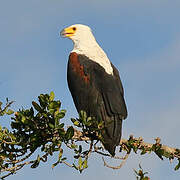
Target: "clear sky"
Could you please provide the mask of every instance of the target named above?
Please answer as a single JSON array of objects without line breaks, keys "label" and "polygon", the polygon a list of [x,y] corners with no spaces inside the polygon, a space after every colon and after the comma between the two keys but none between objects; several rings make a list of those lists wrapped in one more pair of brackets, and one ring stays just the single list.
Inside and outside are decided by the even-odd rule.
[{"label": "clear sky", "polygon": [[[63,39],[59,37],[59,33],[63,28],[72,24],[80,23],[85,24],[90,26],[97,40],[108,56],[113,63],[119,70],[125,91],[125,96],[128,108],[129,116],[124,122],[123,127],[123,137],[126,138],[131,134],[144,137],[145,141],[152,142],[155,137],[159,136],[164,144],[171,146],[180,148],[179,134],[180,120],[180,20],[180,0],[152,0],[148,1],[142,0],[93,0],[89,1],[81,0],[31,0],[27,1],[21,0],[4,0],[0,4],[0,101],[5,101],[6,97],[16,101],[12,107],[16,110],[21,107],[31,107],[31,100],[35,100],[40,93],[47,93],[54,91],[57,98],[61,100],[63,108],[68,109],[65,120],[70,125],[70,117],[76,117],[77,113],[73,104],[72,99],[67,87],[66,76],[66,71],[67,61],[69,53],[72,49],[72,42],[67,39]],[[167,160],[162,161],[153,154],[144,156],[134,155],[132,154],[129,158],[124,166],[119,170],[115,171],[104,167],[100,158],[96,156],[91,157],[89,163],[89,168],[81,174],[70,168],[63,166],[59,166],[52,170],[51,167],[53,160],[46,164],[42,164],[39,168],[32,170],[29,166],[8,179],[17,180],[60,179],[89,180],[93,179],[114,180],[124,179],[131,180],[135,179],[133,168],[137,169],[140,162],[142,167],[149,172],[149,176],[154,180],[176,180],[180,178],[180,171],[176,172],[174,170],[175,163],[170,164]],[[7,125],[7,121],[1,119],[2,125]]]}]

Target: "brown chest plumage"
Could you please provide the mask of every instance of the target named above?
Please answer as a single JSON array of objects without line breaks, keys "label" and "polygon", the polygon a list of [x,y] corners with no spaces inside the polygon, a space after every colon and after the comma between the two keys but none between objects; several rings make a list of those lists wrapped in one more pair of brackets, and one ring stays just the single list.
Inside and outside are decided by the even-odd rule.
[{"label": "brown chest plumage", "polygon": [[82,81],[83,79],[85,83],[89,83],[90,79],[89,75],[85,75],[84,70],[83,64],[82,66],[78,60],[78,55],[74,52],[73,51],[70,55],[69,60],[70,65],[71,63],[72,69],[72,70],[82,78]]}]

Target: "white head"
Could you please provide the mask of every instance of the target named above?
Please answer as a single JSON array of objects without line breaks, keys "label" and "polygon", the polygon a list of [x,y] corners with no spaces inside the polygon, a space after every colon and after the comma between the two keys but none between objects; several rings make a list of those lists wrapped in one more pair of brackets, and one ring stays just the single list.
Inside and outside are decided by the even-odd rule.
[{"label": "white head", "polygon": [[72,40],[74,44],[74,46],[79,47],[79,46],[81,47],[85,46],[83,47],[89,47],[93,42],[96,43],[96,41],[94,37],[90,28],[91,27],[89,27],[85,25],[79,24],[74,24],[76,25],[72,25],[62,30],[60,34],[61,34],[62,37],[66,37]]},{"label": "white head", "polygon": [[102,49],[98,44],[95,39],[90,28],[90,27],[80,24],[74,24],[76,25],[72,25],[64,29],[60,32],[60,34],[62,37],[66,37],[72,40],[74,44],[74,48],[73,48],[72,52],[75,52],[79,54],[83,54],[85,55],[90,59],[98,63],[105,68],[106,72],[110,74],[113,74],[113,70],[111,66],[110,62],[104,51]]}]

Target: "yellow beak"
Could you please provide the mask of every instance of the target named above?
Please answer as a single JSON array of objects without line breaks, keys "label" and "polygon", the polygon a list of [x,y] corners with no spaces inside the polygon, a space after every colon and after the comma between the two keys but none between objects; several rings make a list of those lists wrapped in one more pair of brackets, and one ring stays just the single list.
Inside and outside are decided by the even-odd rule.
[{"label": "yellow beak", "polygon": [[60,36],[63,37],[69,37],[73,36],[76,30],[77,29],[73,27],[69,27],[64,29],[60,32]]}]

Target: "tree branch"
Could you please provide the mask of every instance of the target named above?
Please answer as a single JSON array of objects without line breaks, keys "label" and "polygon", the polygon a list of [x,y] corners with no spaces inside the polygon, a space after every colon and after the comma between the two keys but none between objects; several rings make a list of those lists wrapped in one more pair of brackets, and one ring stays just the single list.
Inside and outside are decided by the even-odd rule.
[{"label": "tree branch", "polygon": [[[138,138],[134,138],[131,134],[129,140],[127,139],[121,139],[120,144],[119,143],[120,147],[122,145],[126,145],[130,142],[128,141],[131,140],[133,141],[135,147],[136,147],[140,150],[146,149],[145,150],[147,151],[145,152],[152,151],[153,146],[156,145],[161,145],[161,149],[162,150],[169,154],[170,154],[175,157],[178,158],[180,158],[180,149],[167,146],[168,145],[162,145],[160,143],[160,138],[156,138],[155,140],[156,142],[155,144],[144,142],[143,138],[142,137]],[[75,128],[73,139],[77,141],[88,141],[92,140],[88,137],[83,136],[83,133],[80,131],[76,129]]]},{"label": "tree branch", "polygon": [[[168,145],[163,145],[161,144],[161,140],[159,137],[155,139],[155,143],[150,143],[144,142],[143,138],[142,137],[138,138],[134,138],[133,135],[130,135],[129,139],[121,139],[120,144],[120,151],[125,150],[127,153],[123,161],[120,165],[116,167],[110,166],[106,163],[104,159],[103,160],[105,166],[114,169],[118,169],[122,167],[127,159],[132,149],[136,154],[138,150],[141,151],[141,155],[145,154],[148,152],[154,152],[159,158],[163,160],[163,157],[165,157],[171,160],[175,158],[179,161],[180,161],[180,149],[167,146]],[[91,139],[87,137],[84,137],[83,133],[80,131],[77,130],[77,128],[74,132],[74,134],[73,139],[77,141],[90,141]],[[103,152],[97,150],[97,148],[93,148],[96,150],[92,151],[102,155],[103,156],[107,156],[111,157],[111,156]],[[179,166],[177,167],[176,165],[176,171],[179,167]],[[117,157],[112,157],[116,159],[117,159]],[[118,159],[122,159],[120,158],[118,156]]]}]

